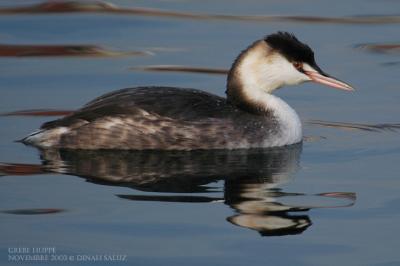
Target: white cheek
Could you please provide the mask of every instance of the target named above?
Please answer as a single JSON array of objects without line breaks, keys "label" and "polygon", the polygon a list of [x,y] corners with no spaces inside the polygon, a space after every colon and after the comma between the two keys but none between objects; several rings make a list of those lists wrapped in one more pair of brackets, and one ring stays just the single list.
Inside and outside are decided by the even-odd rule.
[{"label": "white cheek", "polygon": [[270,64],[266,70],[265,68],[265,76],[268,81],[275,80],[278,86],[277,87],[288,85],[294,85],[311,80],[306,75],[300,72],[285,58],[280,55],[274,55],[273,60],[273,64]]},{"label": "white cheek", "polygon": [[275,90],[286,85],[295,85],[310,80],[306,75],[300,72],[283,56],[277,53],[269,54],[267,57],[263,54],[261,55],[255,52],[250,54],[249,54],[244,58],[239,67],[239,74],[241,78],[242,85],[248,90],[252,90],[251,93],[255,95],[264,92],[272,93]]},{"label": "white cheek", "polygon": [[300,72],[294,67],[290,63],[290,70],[287,70],[287,75],[285,81],[285,85],[294,85],[302,83],[310,80],[309,77],[304,74]]}]

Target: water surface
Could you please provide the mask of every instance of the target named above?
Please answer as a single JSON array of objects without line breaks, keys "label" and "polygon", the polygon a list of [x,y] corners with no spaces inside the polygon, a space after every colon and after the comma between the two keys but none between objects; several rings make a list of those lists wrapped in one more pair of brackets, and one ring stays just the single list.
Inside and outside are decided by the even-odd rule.
[{"label": "water surface", "polygon": [[[126,255],[127,262],[115,260],[112,264],[134,265],[399,265],[400,182],[398,176],[400,162],[399,117],[400,88],[398,84],[399,5],[397,1],[337,1],[334,6],[330,1],[156,1],[112,1],[114,7],[83,3],[62,11],[47,8],[44,12],[40,0],[21,1],[1,1],[0,6],[0,188],[0,261],[2,265],[17,265],[8,257],[12,248],[54,247],[57,255],[74,256],[66,264],[85,265],[87,261],[76,261],[79,255]],[[356,93],[347,93],[312,84],[282,89],[276,93],[296,109],[303,121],[305,142],[286,149],[200,152],[92,152],[41,151],[13,142],[34,130],[42,123],[74,110],[100,94],[121,88],[146,85],[159,85],[196,88],[224,96],[226,71],[238,53],[253,41],[277,30],[291,31],[313,48],[320,68],[357,88]],[[110,265],[103,259],[96,264]]]}]

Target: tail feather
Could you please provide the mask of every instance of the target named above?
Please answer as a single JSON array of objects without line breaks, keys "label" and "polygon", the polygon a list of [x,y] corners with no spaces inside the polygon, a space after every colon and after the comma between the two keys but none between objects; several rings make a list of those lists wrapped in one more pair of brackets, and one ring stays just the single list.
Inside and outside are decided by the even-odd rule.
[{"label": "tail feather", "polygon": [[59,128],[49,129],[50,130],[45,129],[41,129],[34,132],[30,134],[24,138],[17,141],[23,143],[27,145],[31,145],[33,146],[46,148],[47,147],[52,147],[56,146],[59,142],[61,135],[64,134],[69,131],[69,129],[65,127],[57,127]]},{"label": "tail feather", "polygon": [[31,141],[34,141],[35,135],[39,134],[44,130],[39,130],[35,131],[31,133],[27,136],[21,139],[16,141],[17,142],[21,142],[25,144],[29,144],[33,142]]}]

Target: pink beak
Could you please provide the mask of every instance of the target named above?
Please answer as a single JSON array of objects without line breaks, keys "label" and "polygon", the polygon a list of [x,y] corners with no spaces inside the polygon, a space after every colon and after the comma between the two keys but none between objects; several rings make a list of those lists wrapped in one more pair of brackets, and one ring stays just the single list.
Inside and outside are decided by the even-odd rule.
[{"label": "pink beak", "polygon": [[354,91],[354,88],[347,84],[341,81],[336,79],[319,73],[315,71],[305,71],[304,73],[313,81],[319,83],[336,88],[348,91]]}]

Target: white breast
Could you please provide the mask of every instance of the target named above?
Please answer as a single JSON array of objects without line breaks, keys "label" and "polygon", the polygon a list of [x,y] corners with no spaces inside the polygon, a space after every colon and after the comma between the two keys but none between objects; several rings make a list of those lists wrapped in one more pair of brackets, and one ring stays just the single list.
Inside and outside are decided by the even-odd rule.
[{"label": "white breast", "polygon": [[279,136],[273,139],[271,144],[271,140],[268,140],[270,146],[279,146],[288,145],[300,142],[302,139],[302,126],[299,118],[297,114],[294,109],[289,106],[288,104],[278,97],[267,93],[264,97],[264,101],[266,101],[266,105],[269,110],[273,111],[274,115],[277,120],[280,128],[279,132]]}]

